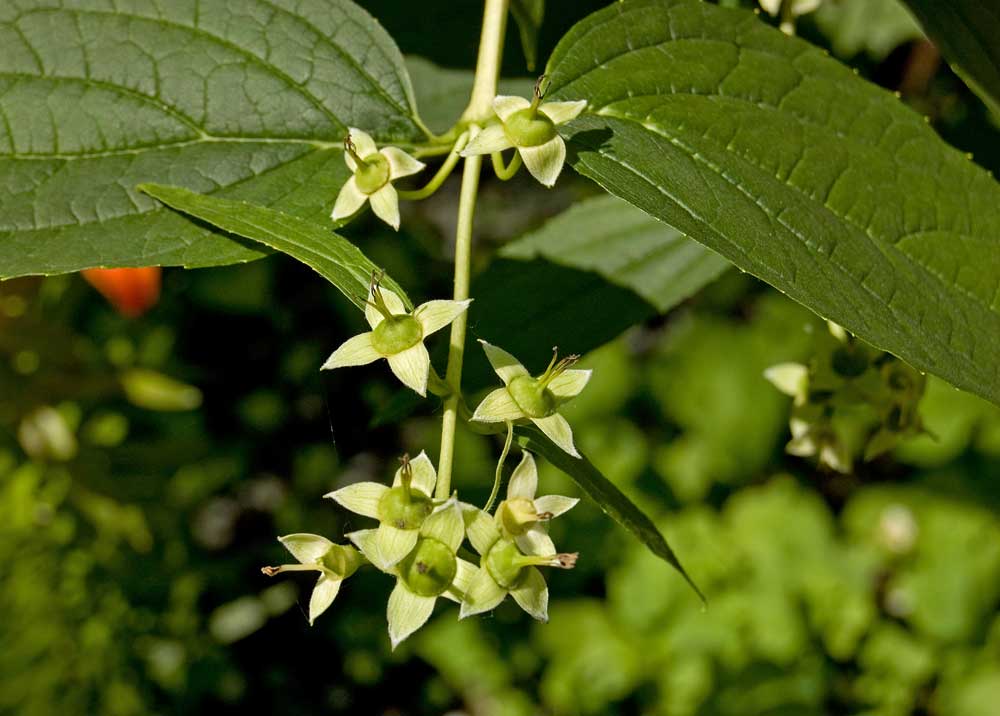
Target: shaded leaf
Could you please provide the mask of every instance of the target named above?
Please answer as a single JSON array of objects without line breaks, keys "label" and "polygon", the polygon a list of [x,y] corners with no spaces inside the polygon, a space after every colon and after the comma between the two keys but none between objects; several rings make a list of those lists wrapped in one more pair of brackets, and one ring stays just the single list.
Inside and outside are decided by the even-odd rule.
[{"label": "shaded leaf", "polygon": [[1000,114],[1000,0],[902,0],[909,8],[955,70],[995,113]]},{"label": "shaded leaf", "polygon": [[[489,268],[474,281],[473,294],[477,299],[472,310],[470,330],[473,336],[499,345],[530,364],[545,367],[553,344],[568,353],[585,353],[618,336],[630,326],[667,311],[718,277],[730,265],[725,259],[620,199],[605,196],[584,200],[523,237],[505,246]],[[492,383],[494,375],[479,350],[471,350],[464,386],[476,389]]]},{"label": "shaded leaf", "polygon": [[518,26],[520,39],[528,71],[534,71],[537,65],[538,45],[539,32],[544,18],[545,8],[545,0],[511,0],[510,10]]},{"label": "shaded leaf", "polygon": [[[309,221],[265,207],[195,193],[183,188],[143,183],[141,190],[172,208],[208,223],[225,232],[249,239],[289,255],[311,267],[335,286],[358,307],[363,309],[373,271],[380,270],[358,248],[325,225]],[[408,306],[412,307],[404,291],[390,277],[384,276],[383,285],[398,294]]]},{"label": "shaded leaf", "polygon": [[649,517],[584,457],[576,458],[563,451],[533,427],[519,427],[514,430],[523,449],[542,456],[573,479],[585,494],[596,502],[602,510],[636,537],[652,552],[676,569],[704,602],[704,596],[685,570],[666,540]]}]

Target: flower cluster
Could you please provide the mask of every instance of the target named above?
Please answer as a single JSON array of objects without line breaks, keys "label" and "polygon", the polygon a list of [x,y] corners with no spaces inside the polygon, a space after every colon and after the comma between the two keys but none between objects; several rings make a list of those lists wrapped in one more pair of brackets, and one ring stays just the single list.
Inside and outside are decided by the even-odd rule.
[{"label": "flower cluster", "polygon": [[[278,538],[298,562],[262,570],[270,576],[289,571],[318,571],[310,602],[310,624],[332,604],[343,582],[365,563],[395,578],[387,609],[388,629],[393,649],[428,620],[439,597],[460,604],[460,618],[494,609],[508,594],[535,619],[547,621],[548,589],[539,567],[573,568],[577,553],[558,553],[548,533],[548,522],[576,505],[576,499],[551,495],[536,498],[538,476],[534,457],[526,451],[511,477],[506,496],[493,513],[459,501],[456,494],[449,495],[450,469],[441,482],[429,457],[422,451],[414,460],[405,455],[391,485],[360,481],[327,494],[341,506],[379,524],[346,534],[350,544],[338,544],[315,534],[295,534]],[[458,387],[437,377],[424,342],[427,337],[463,317],[472,300],[432,300],[410,309],[405,297],[383,286],[383,276],[374,272],[363,305],[370,330],[346,340],[321,367],[326,370],[365,365],[385,359],[392,373],[406,386],[424,397],[429,389],[446,398],[446,409],[481,424],[485,432],[506,430],[507,440],[495,476],[495,498],[515,426],[533,426],[566,453],[579,458],[570,426],[558,409],[584,389],[592,372],[573,368],[578,356],[553,357],[545,371],[535,377],[508,352],[481,340],[485,354],[504,385],[487,394],[471,414]],[[567,147],[555,128],[581,114],[586,102],[543,102],[542,80],[538,81],[533,100],[498,96],[493,104],[497,119],[463,128],[437,175],[422,189],[399,192],[393,185],[397,180],[420,173],[425,165],[397,147],[378,147],[370,135],[352,127],[344,141],[344,157],[351,174],[338,194],[330,217],[337,222],[348,220],[368,204],[376,216],[398,230],[400,223],[399,198],[422,198],[439,187],[460,157],[491,153],[495,168],[502,163],[499,153],[512,147],[517,151],[509,169],[497,170],[499,178],[510,178],[523,161],[532,175],[546,186],[553,186],[565,161]],[[458,553],[466,540],[479,555],[476,565]]]},{"label": "flower cluster", "polygon": [[[507,497],[493,515],[458,500],[456,494],[442,499],[434,498],[437,476],[429,457],[422,451],[414,460],[404,456],[391,486],[373,482],[358,482],[326,495],[352,512],[378,521],[378,527],[346,534],[352,545],[338,545],[318,535],[291,535],[279,538],[300,564],[264,568],[264,574],[273,575],[288,571],[315,570],[321,572],[310,601],[310,623],[331,605],[343,581],[366,562],[396,579],[387,606],[388,629],[393,649],[429,619],[439,596],[460,604],[460,618],[494,609],[509,593],[528,614],[541,621],[547,620],[548,590],[539,567],[573,568],[577,554],[557,553],[546,529],[549,521],[573,507],[578,500],[554,495],[536,498],[537,471],[533,457],[525,452],[509,483]],[[467,538],[480,557],[478,566],[459,556],[459,549]]]},{"label": "flower cluster", "polygon": [[810,364],[784,363],[775,365],[765,371],[765,377],[781,391],[794,398],[790,422],[792,438],[786,447],[787,453],[802,457],[816,457],[820,464],[842,473],[850,473],[857,455],[869,462],[897,446],[903,439],[926,432],[918,413],[918,406],[926,388],[926,378],[916,370],[893,356],[862,343],[835,324],[829,324],[830,332],[820,336]]}]

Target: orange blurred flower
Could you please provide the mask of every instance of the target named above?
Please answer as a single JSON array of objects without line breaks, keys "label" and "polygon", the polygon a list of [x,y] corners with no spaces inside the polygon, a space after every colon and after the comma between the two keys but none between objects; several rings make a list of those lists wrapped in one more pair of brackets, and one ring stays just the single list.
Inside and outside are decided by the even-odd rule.
[{"label": "orange blurred flower", "polygon": [[160,267],[146,267],[144,268],[88,269],[81,272],[83,278],[101,293],[115,308],[120,314],[132,318],[140,316],[157,303],[160,292],[162,271]]}]

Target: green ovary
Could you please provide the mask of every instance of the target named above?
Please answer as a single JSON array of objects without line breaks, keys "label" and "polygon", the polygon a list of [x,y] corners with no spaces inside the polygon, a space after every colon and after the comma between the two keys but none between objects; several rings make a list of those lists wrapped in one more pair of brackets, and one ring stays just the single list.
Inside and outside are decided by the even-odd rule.
[{"label": "green ovary", "polygon": [[380,522],[387,524],[398,529],[405,529],[412,530],[419,529],[425,518],[434,510],[430,499],[418,490],[411,488],[408,495],[404,487],[400,486],[391,489],[383,495],[379,502],[377,512]]},{"label": "green ovary", "polygon": [[523,567],[517,563],[522,556],[515,543],[507,540],[500,540],[491,548],[483,561],[487,570],[496,583],[507,590],[516,586],[521,576]]},{"label": "green ovary", "polygon": [[420,342],[423,338],[423,328],[417,320],[406,314],[385,319],[374,328],[372,338],[372,344],[376,351],[385,356],[393,355],[404,351]]},{"label": "green ovary", "polygon": [[510,382],[507,388],[514,401],[524,412],[528,416],[532,418],[544,418],[554,413],[556,408],[556,402],[552,393],[545,388],[540,381],[529,376],[517,376]]},{"label": "green ovary", "polygon": [[444,543],[432,538],[421,538],[411,553],[400,563],[399,574],[408,588],[417,595],[428,597],[435,597],[445,592],[452,583],[457,572],[457,560],[455,554]]},{"label": "green ovary", "polygon": [[524,147],[530,147],[539,146],[553,139],[556,135],[555,125],[548,117],[532,108],[526,108],[513,113],[503,124],[506,136],[515,146]]},{"label": "green ovary", "polygon": [[387,184],[390,178],[390,168],[387,159],[380,154],[376,153],[366,158],[360,163],[355,171],[355,179],[359,190],[366,195],[373,194]]}]

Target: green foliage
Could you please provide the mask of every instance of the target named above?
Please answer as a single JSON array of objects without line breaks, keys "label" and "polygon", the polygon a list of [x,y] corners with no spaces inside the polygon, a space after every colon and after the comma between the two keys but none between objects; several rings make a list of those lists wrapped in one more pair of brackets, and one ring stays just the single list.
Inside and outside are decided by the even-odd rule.
[{"label": "green foliage", "polygon": [[403,143],[425,139],[402,57],[388,34],[363,10],[348,0],[317,0],[276,7],[258,1],[238,12],[221,0],[192,3],[131,3],[111,14],[100,1],[60,6],[34,1],[5,5],[0,12],[0,38],[5,49],[0,62],[0,105],[7,127],[0,135],[0,182],[13,188],[0,199],[0,277],[71,271],[92,266],[217,265],[259,257],[262,252],[187,221],[138,194],[136,185],[147,181],[178,184],[197,191],[265,204],[307,219],[324,217],[347,174],[338,148],[349,126],[361,126],[378,138]]},{"label": "green foliage", "polygon": [[518,428],[519,443],[526,449],[542,456],[573,479],[583,492],[597,503],[601,509],[636,537],[654,554],[675,568],[699,596],[704,599],[701,591],[685,570],[662,534],[645,514],[591,463],[586,458],[569,455],[535,428]]},{"label": "green foliage", "polygon": [[[359,308],[363,309],[372,278],[380,270],[357,247],[331,230],[289,214],[244,202],[238,202],[195,193],[180,187],[144,184],[139,189],[172,208],[206,222],[227,233],[259,242],[270,248],[284,252],[309,266],[335,286]],[[384,277],[383,282],[409,305],[409,300],[404,291],[389,277]]]},{"label": "green foliage", "polygon": [[574,151],[573,167],[614,193],[668,223],[860,337],[966,389],[1000,403],[998,364],[1000,317],[996,303],[995,256],[1000,189],[991,176],[942,142],[920,117],[887,92],[865,82],[819,50],[757,22],[747,14],[687,0],[630,0],[584,19],[559,44],[548,65],[554,98],[587,98],[589,111],[563,131]]},{"label": "green foliage", "polygon": [[1000,113],[1000,50],[997,46],[996,38],[1000,32],[1000,4],[995,0],[951,0],[948,4],[931,0],[900,0],[908,6],[930,36],[939,46],[947,59],[968,84],[995,113]]}]

